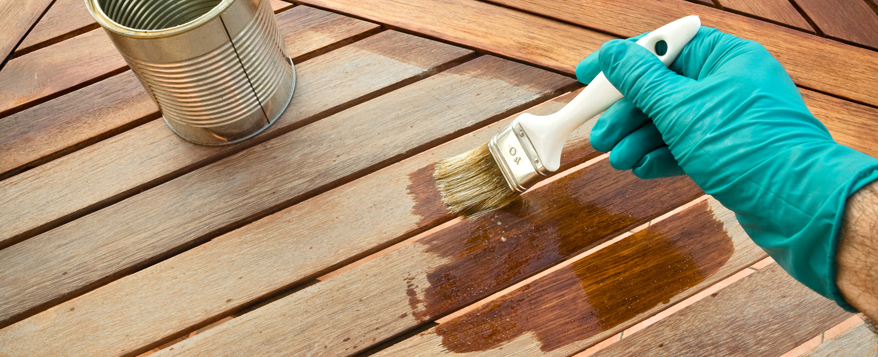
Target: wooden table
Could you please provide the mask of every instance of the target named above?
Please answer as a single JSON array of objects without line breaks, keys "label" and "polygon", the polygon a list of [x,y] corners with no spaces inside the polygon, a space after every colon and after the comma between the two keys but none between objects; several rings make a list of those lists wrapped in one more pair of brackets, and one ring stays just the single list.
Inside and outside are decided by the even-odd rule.
[{"label": "wooden table", "polygon": [[812,111],[842,143],[878,157],[878,13],[872,0],[746,0],[695,1],[573,0],[334,0],[272,1],[300,82],[291,106],[270,130],[245,143],[221,148],[195,147],[174,135],[109,40],[78,0],[0,0],[0,50],[7,58],[0,77],[0,356],[231,355],[245,356],[388,355],[570,356],[602,343],[598,355],[713,355],[780,356],[851,316],[791,279],[775,264],[757,264],[767,256],[748,239],[730,212],[684,177],[645,181],[611,168],[605,156],[588,146],[589,125],[578,130],[567,145],[560,171],[507,209],[473,220],[457,220],[444,210],[430,176],[435,161],[479,146],[519,112],[550,113],[569,101],[581,86],[572,75],[577,62],[609,39],[636,35],[688,14],[699,14],[705,25],[763,43],[788,70]]}]

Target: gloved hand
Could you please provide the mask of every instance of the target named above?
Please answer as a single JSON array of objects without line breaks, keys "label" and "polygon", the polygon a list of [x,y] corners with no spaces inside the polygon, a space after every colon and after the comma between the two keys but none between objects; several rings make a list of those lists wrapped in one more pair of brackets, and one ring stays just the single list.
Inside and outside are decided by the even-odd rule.
[{"label": "gloved hand", "polygon": [[813,290],[835,301],[846,310],[855,311],[843,298],[836,284],[836,247],[846,200],[852,193],[878,177],[878,160],[835,142],[824,125],[808,111],[796,86],[782,67],[760,44],[723,33],[715,29],[703,27],[668,69],[651,53],[634,43],[634,39],[609,41],[577,66],[576,75],[581,82],[588,83],[601,71],[625,97],[605,112],[592,129],[590,142],[597,151],[611,151],[610,162],[618,170],[630,169],[640,178],[651,178],[687,174],[705,191],[733,211],[749,236],[795,278]]}]

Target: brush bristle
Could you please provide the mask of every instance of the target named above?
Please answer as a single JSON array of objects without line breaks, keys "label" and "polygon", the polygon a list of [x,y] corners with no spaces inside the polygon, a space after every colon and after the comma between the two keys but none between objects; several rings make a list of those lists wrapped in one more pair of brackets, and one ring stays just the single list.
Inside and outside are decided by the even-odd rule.
[{"label": "brush bristle", "polygon": [[510,188],[489,149],[487,143],[469,152],[450,158],[444,159],[437,163],[434,175],[442,200],[454,214],[465,216],[473,216],[505,206],[519,197],[519,193]]}]

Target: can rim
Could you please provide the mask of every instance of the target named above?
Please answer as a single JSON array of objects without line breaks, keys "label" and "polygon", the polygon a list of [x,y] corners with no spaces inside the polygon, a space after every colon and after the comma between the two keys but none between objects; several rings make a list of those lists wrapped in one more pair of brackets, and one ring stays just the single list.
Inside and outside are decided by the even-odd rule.
[{"label": "can rim", "polygon": [[118,23],[106,15],[96,0],[85,0],[86,6],[88,10],[96,21],[105,29],[124,36],[140,38],[153,38],[166,37],[190,31],[203,25],[212,20],[227,9],[234,0],[223,0],[209,11],[195,19],[180,25],[159,30],[147,30],[135,29]]}]

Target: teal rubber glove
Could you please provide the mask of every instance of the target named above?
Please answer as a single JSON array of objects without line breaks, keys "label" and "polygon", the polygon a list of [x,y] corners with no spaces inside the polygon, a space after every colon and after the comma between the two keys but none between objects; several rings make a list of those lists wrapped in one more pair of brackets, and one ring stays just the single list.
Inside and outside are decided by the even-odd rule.
[{"label": "teal rubber glove", "polygon": [[610,162],[616,169],[633,171],[640,178],[652,178],[687,174],[705,191],[734,212],[748,235],[796,279],[849,311],[856,311],[842,296],[836,284],[836,247],[846,200],[855,191],[878,178],[878,160],[835,142],[824,125],[809,112],[797,88],[781,65],[760,44],[703,27],[669,68],[631,39],[609,41],[577,66],[576,73],[580,82],[589,83],[601,70],[625,98],[614,105],[599,118],[591,132],[591,146],[600,151],[611,151]]}]

